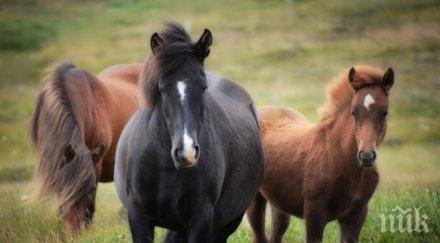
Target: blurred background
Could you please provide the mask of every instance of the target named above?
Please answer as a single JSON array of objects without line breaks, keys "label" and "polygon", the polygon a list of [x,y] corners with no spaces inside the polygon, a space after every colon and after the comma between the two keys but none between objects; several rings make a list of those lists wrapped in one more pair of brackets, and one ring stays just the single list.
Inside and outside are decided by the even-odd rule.
[{"label": "blurred background", "polygon": [[[97,199],[97,210],[93,227],[83,234],[74,238],[66,233],[58,217],[54,202],[50,200],[40,203],[31,202],[34,187],[32,179],[36,158],[29,141],[29,121],[44,70],[53,62],[72,61],[79,67],[96,73],[114,64],[142,62],[150,52],[148,41],[151,34],[161,29],[161,23],[166,20],[175,20],[185,26],[194,38],[198,38],[205,27],[213,32],[214,44],[206,64],[208,71],[235,80],[249,91],[258,105],[287,106],[298,110],[314,121],[318,120],[316,109],[326,102],[325,88],[334,76],[356,64],[368,64],[384,68],[393,67],[396,74],[395,84],[392,91],[388,133],[384,145],[380,148],[378,164],[381,174],[380,186],[370,204],[371,210],[361,236],[361,242],[439,242],[440,235],[440,0],[376,0],[372,1],[312,0],[177,1],[169,0],[140,1],[136,0],[81,1],[29,0],[0,0],[0,242],[70,241],[97,242],[130,241],[128,223],[121,213],[121,205],[117,197],[113,184],[99,184]],[[428,217],[429,233],[381,232],[381,215],[388,213],[397,206],[404,208],[417,208]],[[285,238],[287,242],[302,242],[304,238],[303,220],[293,219]],[[247,223],[243,222],[238,231],[230,238],[230,242],[249,242],[252,235]],[[337,224],[333,223],[326,227],[325,242],[333,242],[339,239]],[[158,239],[163,238],[163,230],[157,230]]]}]

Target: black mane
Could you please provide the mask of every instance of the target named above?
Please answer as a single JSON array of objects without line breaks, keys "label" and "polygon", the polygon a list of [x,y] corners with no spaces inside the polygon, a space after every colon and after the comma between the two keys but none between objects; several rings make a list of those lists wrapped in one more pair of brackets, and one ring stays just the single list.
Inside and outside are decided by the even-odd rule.
[{"label": "black mane", "polygon": [[176,23],[170,22],[165,24],[166,28],[158,35],[164,40],[165,45],[158,47],[155,55],[156,61],[161,72],[166,73],[174,69],[179,66],[186,61],[188,57],[194,55],[194,44],[189,36],[182,26]]},{"label": "black mane", "polygon": [[157,47],[153,56],[152,53],[145,63],[144,69],[141,75],[141,79],[143,87],[145,98],[147,102],[150,106],[153,106],[158,97],[159,92],[158,83],[162,75],[165,75],[183,64],[191,57],[195,55],[195,45],[188,34],[181,25],[173,22],[167,22],[165,25],[165,29],[158,34],[164,42],[164,45]]}]

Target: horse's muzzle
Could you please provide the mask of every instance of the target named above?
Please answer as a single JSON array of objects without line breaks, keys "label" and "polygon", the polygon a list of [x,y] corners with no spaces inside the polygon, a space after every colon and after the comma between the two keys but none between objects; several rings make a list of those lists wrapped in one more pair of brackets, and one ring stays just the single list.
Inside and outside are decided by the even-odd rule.
[{"label": "horse's muzzle", "polygon": [[357,157],[362,167],[372,167],[375,163],[377,156],[375,151],[374,150],[368,151],[359,150]]},{"label": "horse's muzzle", "polygon": [[184,151],[183,149],[176,148],[172,154],[173,154],[173,159],[176,169],[190,169],[195,167],[197,163],[199,156],[200,152],[200,148],[199,145],[195,145],[194,148],[188,151]]}]

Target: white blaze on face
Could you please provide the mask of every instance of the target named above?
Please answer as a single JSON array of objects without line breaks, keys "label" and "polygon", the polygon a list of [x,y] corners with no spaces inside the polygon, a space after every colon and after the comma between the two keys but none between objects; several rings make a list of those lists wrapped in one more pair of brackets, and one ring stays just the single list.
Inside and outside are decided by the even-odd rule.
[{"label": "white blaze on face", "polygon": [[[193,147],[193,139],[188,135],[186,127],[186,124],[184,124],[184,132],[183,136],[184,154],[188,161],[192,163],[195,163],[195,158],[196,152],[194,148]],[[177,84],[177,88],[182,106],[182,108],[185,104],[186,94],[186,85],[184,81],[178,81]]]},{"label": "white blaze on face", "polygon": [[192,163],[195,163],[195,158],[196,152],[194,148],[193,147],[193,140],[187,133],[186,128],[185,128],[183,137],[184,145],[184,153],[188,161]]},{"label": "white blaze on face", "polygon": [[180,99],[182,104],[182,106],[184,102],[186,97],[186,92],[185,94],[186,87],[186,83],[185,85],[184,81],[178,81],[177,84],[177,89],[180,96]]},{"label": "white blaze on face", "polygon": [[375,101],[372,95],[371,94],[367,94],[364,99],[363,105],[364,105],[367,110],[369,110],[369,107],[370,105],[375,103]]}]

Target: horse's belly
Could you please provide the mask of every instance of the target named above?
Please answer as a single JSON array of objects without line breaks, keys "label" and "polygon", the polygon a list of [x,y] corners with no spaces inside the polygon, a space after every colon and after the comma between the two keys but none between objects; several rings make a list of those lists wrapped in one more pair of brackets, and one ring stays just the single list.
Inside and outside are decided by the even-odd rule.
[{"label": "horse's belly", "polygon": [[263,195],[273,207],[274,207],[278,210],[288,214],[297,216],[298,217],[302,217],[303,213],[303,200],[302,191],[296,190],[294,188],[290,188],[286,185],[285,187],[281,186],[274,190],[273,187],[265,187],[265,184],[262,185],[261,190]]},{"label": "horse's belly", "polygon": [[274,205],[277,209],[285,213],[298,217],[302,218],[303,216],[303,202],[299,200],[295,202],[288,202],[278,201],[279,205]]},{"label": "horse's belly", "polygon": [[216,202],[215,209],[217,213],[214,218],[214,224],[219,226],[227,224],[238,217],[243,215],[256,196],[263,177],[264,163],[263,154],[260,159],[249,161],[246,164],[242,159],[240,168],[235,168],[234,175],[228,178],[224,183],[226,183],[218,201]]},{"label": "horse's belly", "polygon": [[247,144],[241,146],[243,147],[230,156],[226,163],[227,168],[225,168],[227,173],[221,183],[221,192],[220,196],[216,202],[215,206],[214,225],[221,227],[243,215],[256,196],[262,181],[264,173],[264,154],[260,143],[254,139],[246,138]]},{"label": "horse's belly", "polygon": [[269,201],[269,203],[279,210],[286,213],[300,217],[302,217],[303,212],[304,192],[303,194],[304,183],[303,168],[302,163],[296,161],[300,161],[300,160],[291,156],[286,156],[293,161],[286,160],[286,158],[282,156],[280,158],[279,147],[266,146],[265,149],[267,157],[265,176],[261,188],[262,195]]}]

